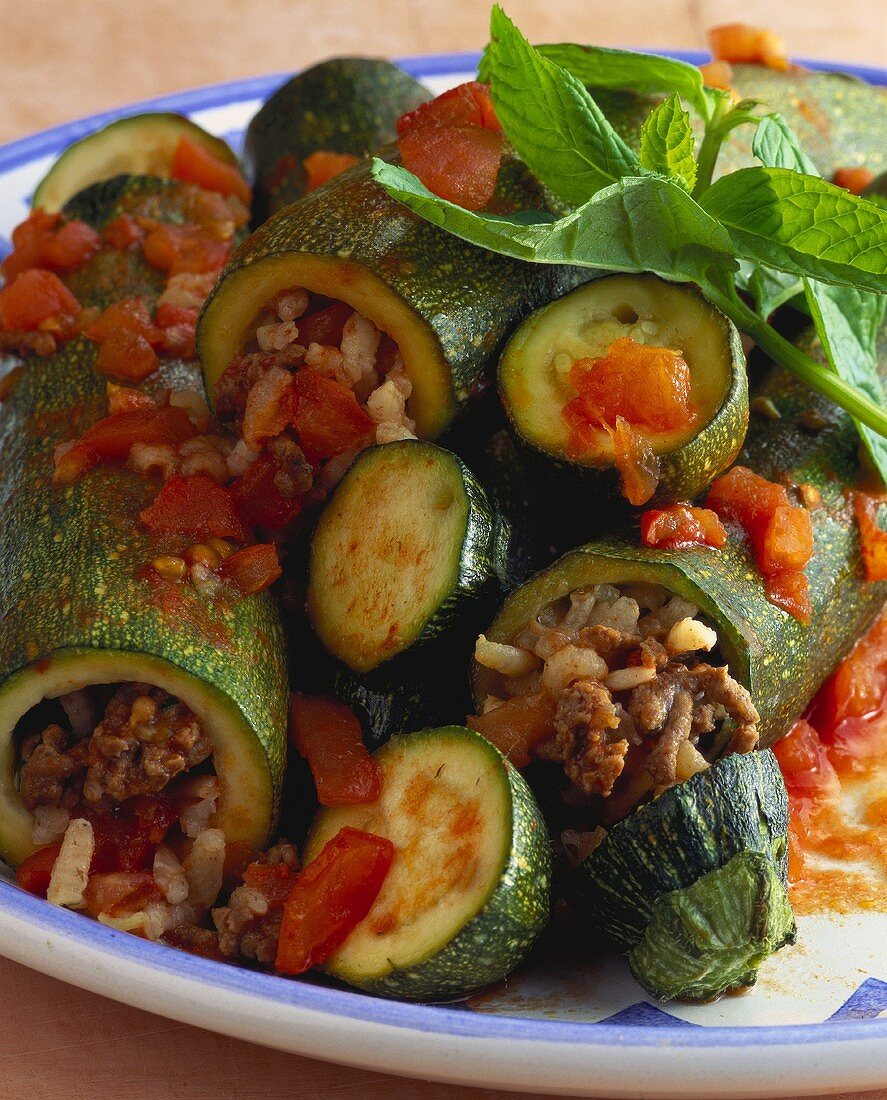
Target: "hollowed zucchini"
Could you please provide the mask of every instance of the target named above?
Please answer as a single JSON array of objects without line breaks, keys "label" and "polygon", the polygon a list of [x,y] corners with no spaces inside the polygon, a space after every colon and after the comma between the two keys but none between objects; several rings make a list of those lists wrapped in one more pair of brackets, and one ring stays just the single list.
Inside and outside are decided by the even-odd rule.
[{"label": "hollowed zucchini", "polygon": [[[536,307],[555,298],[585,278],[569,268],[526,263],[498,256],[460,241],[418,217],[387,195],[371,176],[369,162],[363,162],[273,216],[235,252],[203,310],[198,327],[198,346],[208,392],[241,349],[259,313],[279,291],[297,286],[347,303],[370,319],[397,342],[414,390],[407,407],[421,437],[434,439],[487,383],[487,374],[511,329]],[[500,211],[534,208],[555,209],[539,184],[514,157],[504,158],[496,200]],[[396,150],[389,148],[384,155],[396,160]]]},{"label": "hollowed zucchini", "polygon": [[591,281],[531,314],[510,339],[498,366],[499,392],[517,439],[549,460],[552,472],[568,479],[570,487],[581,487],[580,506],[619,498],[621,481],[615,468],[612,439],[603,426],[595,434],[594,445],[579,455],[570,452],[570,428],[563,409],[577,393],[566,376],[575,360],[603,358],[614,340],[626,335],[641,343],[681,350],[691,373],[691,401],[699,420],[691,429],[657,433],[639,426],[636,430],[651,446],[659,461],[660,479],[654,501],[692,499],[734,461],[744,438],[748,421],[748,391],[745,358],[738,333],[731,322],[692,288],[666,283],[653,276],[616,275]]},{"label": "hollowed zucchini", "polygon": [[370,448],[358,457],[324,509],[312,537],[307,595],[308,614],[318,636],[331,653],[357,672],[367,672],[418,643],[435,637],[489,588],[493,575],[493,515],[483,489],[457,456],[431,443],[403,441]]},{"label": "hollowed zucchini", "polygon": [[359,57],[344,57],[327,60],[292,77],[272,94],[249,123],[244,141],[244,161],[253,185],[253,208],[255,224],[260,224],[275,212],[306,194],[307,175],[303,162],[313,152],[324,151],[363,157],[395,138],[395,120],[431,97],[429,90],[388,60]]},{"label": "hollowed zucchini", "polygon": [[329,975],[378,995],[414,1000],[452,999],[503,977],[521,960],[549,918],[550,858],[547,833],[539,809],[525,781],[485,739],[464,728],[452,726],[394,738],[374,755],[383,771],[382,795],[375,804],[321,809],[307,842],[304,861],[307,865],[342,827],[349,826],[390,838],[396,847],[393,866],[370,912],[324,966]]},{"label": "hollowed zucchini", "polygon": [[200,126],[181,115],[167,112],[149,112],[117,120],[70,145],[55,162],[37,186],[32,199],[32,206],[55,212],[61,209],[69,199],[90,185],[122,174],[169,177],[173,155],[183,135],[226,163],[237,164],[236,157],[225,141],[210,134]]}]

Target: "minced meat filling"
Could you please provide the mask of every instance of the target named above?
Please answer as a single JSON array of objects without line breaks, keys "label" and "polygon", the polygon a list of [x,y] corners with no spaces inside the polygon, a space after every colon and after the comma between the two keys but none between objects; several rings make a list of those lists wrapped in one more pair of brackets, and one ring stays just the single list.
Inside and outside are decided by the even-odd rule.
[{"label": "minced meat filling", "polygon": [[90,730],[89,699],[68,700],[67,707],[72,727],[69,731],[54,723],[24,742],[21,753],[20,794],[24,805],[32,812],[39,806],[57,806],[71,809],[82,801],[99,810],[141,794],[155,794],[164,789],[172,778],[201,764],[212,754],[212,743],[189,708],[160,689],[144,684],[129,683],[118,686],[105,707],[103,717]]},{"label": "minced meat filling", "polygon": [[[283,913],[283,904],[291,886],[291,876],[285,872],[298,871],[299,861],[297,849],[286,840],[282,840],[266,851],[244,874],[244,883],[233,890],[227,905],[213,910],[212,917],[218,933],[218,947],[225,957],[254,959],[262,963],[272,963],[276,957]],[[281,873],[276,876],[255,873],[260,868],[278,868]]]},{"label": "minced meat filling", "polygon": [[508,647],[479,638],[475,653],[479,663],[498,672],[496,691],[486,699],[483,710],[488,713],[506,700],[541,692],[554,699],[554,718],[550,737],[541,739],[532,750],[537,758],[559,762],[576,791],[586,796],[609,796],[627,768],[644,770],[648,790],[662,790],[709,766],[704,753],[712,736],[728,718],[733,722],[730,751],[746,752],[756,747],[759,717],[747,690],[731,677],[727,668],[708,663],[700,656],[715,649],[718,637],[692,604],[654,585],[598,586],[573,592],[568,600],[549,606]]}]

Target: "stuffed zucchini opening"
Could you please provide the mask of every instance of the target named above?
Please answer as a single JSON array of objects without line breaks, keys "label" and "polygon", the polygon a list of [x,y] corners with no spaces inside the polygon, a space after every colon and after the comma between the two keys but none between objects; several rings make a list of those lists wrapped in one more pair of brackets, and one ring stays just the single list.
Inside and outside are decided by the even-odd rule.
[{"label": "stuffed zucchini opening", "polygon": [[747,689],[736,679],[729,661],[729,642],[696,603],[663,584],[618,574],[584,583],[542,599],[527,618],[506,624],[498,620],[488,636],[481,635],[475,648],[478,715],[469,723],[520,762],[543,760],[560,764],[568,781],[563,797],[568,804],[589,809],[593,823],[609,825],[626,816],[635,806],[702,771],[725,752],[749,752],[757,746],[759,716]]},{"label": "stuffed zucchini opening", "polygon": [[201,921],[217,899],[227,873],[267,839],[273,798],[266,770],[249,757],[254,738],[243,734],[244,721],[217,692],[162,661],[128,654],[55,657],[45,670],[26,669],[9,680],[0,695],[0,832],[4,857],[17,866],[20,883],[59,905],[83,910],[107,924],[155,939]]}]

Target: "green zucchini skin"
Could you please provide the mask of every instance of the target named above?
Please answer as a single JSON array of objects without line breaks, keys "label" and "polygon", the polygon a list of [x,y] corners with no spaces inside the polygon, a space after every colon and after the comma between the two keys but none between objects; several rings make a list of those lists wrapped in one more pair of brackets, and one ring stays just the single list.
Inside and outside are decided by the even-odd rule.
[{"label": "green zucchini skin", "polygon": [[[592,466],[570,460],[557,446],[543,448],[537,440],[527,440],[515,400],[515,387],[524,385],[522,378],[532,363],[522,361],[540,330],[552,325],[553,318],[582,312],[611,281],[626,288],[625,298],[630,300],[633,286],[638,293],[655,295],[657,287],[675,303],[680,296],[705,309],[722,341],[722,351],[728,361],[727,383],[722,399],[707,422],[691,438],[667,451],[657,452],[661,479],[653,496],[644,507],[696,498],[715,478],[732,464],[741,448],[748,425],[748,379],[742,343],[736,327],[693,288],[664,283],[653,276],[617,275],[593,280],[541,308],[525,320],[508,341],[498,366],[498,390],[513,434],[527,455],[535,459],[535,464],[558,506],[581,503],[584,521],[594,525],[630,509],[621,491],[621,478],[613,464]],[[706,367],[707,357],[700,356],[694,368],[701,374]]]},{"label": "green zucchini skin", "polygon": [[253,181],[253,221],[257,226],[281,208],[301,198],[306,193],[307,177],[302,161],[317,150],[363,157],[396,138],[395,123],[399,117],[432,97],[430,91],[403,70],[386,60],[362,57],[341,57],[325,61],[292,77],[272,94],[249,123],[245,136],[243,156],[248,175]]},{"label": "green zucchini skin", "polygon": [[[695,603],[718,630],[721,649],[734,677],[747,687],[761,716],[759,731],[763,747],[783,736],[829,674],[875,618],[887,597],[887,584],[864,581],[857,526],[845,490],[853,486],[858,475],[858,436],[848,416],[782,371],[771,369],[756,393],[773,401],[781,416],[776,421],[754,416],[739,461],[769,480],[812,485],[821,495],[821,503],[810,511],[816,549],[807,570],[812,607],[812,622],[805,626],[767,601],[762,580],[739,529],[732,529],[724,549],[661,550],[642,547],[636,527],[624,526],[568,553],[509,597],[486,636],[496,641],[510,641],[544,606],[574,589],[599,582],[643,581],[657,583]],[[798,339],[799,345],[824,363],[821,347],[809,331]],[[798,426],[799,418],[812,413],[823,421],[821,430],[809,433]],[[880,360],[887,370],[887,325],[881,333]],[[475,669],[476,699],[484,697],[483,673]]]},{"label": "green zucchini skin", "polygon": [[[419,758],[440,743],[447,750],[445,759],[473,752],[497,773],[505,808],[510,840],[502,854],[499,872],[487,897],[450,940],[429,947],[424,955],[407,966],[394,966],[386,973],[363,977],[344,967],[336,954],[324,968],[329,974],[376,995],[406,1000],[429,1001],[458,998],[506,976],[523,958],[549,919],[551,860],[547,829],[535,799],[524,779],[484,738],[462,727],[452,726],[409,734],[395,740],[375,754],[385,774],[387,757],[402,747]],[[312,836],[306,850],[306,862],[310,861],[318,842]]]},{"label": "green zucchini skin", "polygon": [[[273,216],[235,252],[203,310],[198,327],[198,346],[209,392],[236,352],[255,316],[276,289],[300,284],[354,304],[354,285],[371,279],[372,289],[362,310],[385,330],[384,312],[398,311],[410,333],[398,341],[414,391],[408,408],[421,438],[436,438],[489,383],[489,374],[509,333],[528,313],[588,278],[571,268],[526,263],[498,256],[460,241],[418,217],[387,195],[371,176],[371,162],[364,161]],[[516,158],[506,155],[500,173],[496,203],[499,212],[535,208],[556,213],[560,208]],[[310,265],[320,259],[330,271],[322,288],[312,286]],[[254,310],[244,305],[252,287],[265,286],[266,279],[271,293],[264,291]],[[396,162],[397,148],[390,146],[379,155]]]},{"label": "green zucchini skin", "polygon": [[[406,440],[370,447],[358,456],[324,509],[312,536],[307,589],[307,610],[315,630],[327,650],[357,672],[366,673],[401,654],[439,637],[458,623],[495,589],[494,516],[484,488],[459,457],[429,442]],[[435,494],[450,494],[451,503],[459,492],[464,498],[465,514],[459,529],[460,543],[444,596],[436,606],[425,609],[418,630],[399,631],[400,624],[393,618],[384,645],[354,644],[346,633],[360,609],[340,606],[336,592],[342,588],[349,594],[372,587],[377,558],[368,545],[365,552],[334,554],[339,532],[349,529],[354,533],[377,510],[386,508],[386,497],[379,501],[378,477],[386,469],[402,473],[402,484],[414,484],[424,467],[446,476],[452,487],[442,481]],[[396,568],[402,560],[415,554],[433,555],[438,551],[429,530],[418,536],[422,523],[432,524],[437,500],[430,493],[416,498],[416,544],[407,544],[407,535],[399,536],[398,557],[386,556],[390,568]],[[358,583],[363,572],[367,573],[366,584]]]},{"label": "green zucchini skin", "polygon": [[[284,641],[276,610],[267,592],[230,605],[206,603],[189,585],[153,588],[144,577],[144,568],[159,551],[137,519],[154,493],[143,477],[120,467],[100,467],[67,487],[52,484],[54,448],[106,414],[106,378],[94,369],[99,346],[79,336],[50,359],[29,361],[0,411],[0,613],[2,617],[0,712],[8,720],[17,694],[34,690],[57,669],[76,680],[81,667],[90,666],[91,683],[141,678],[150,680],[155,667],[212,699],[230,733],[216,763],[223,782],[223,805],[248,796],[255,801],[241,807],[244,840],[261,845],[273,828],[286,754],[287,684]],[[27,844],[9,832],[8,808],[18,801],[13,778],[14,750],[11,725],[0,732],[0,854],[15,863],[28,854]],[[102,269],[90,291],[86,270],[80,281],[81,305],[105,304],[111,289]],[[70,206],[79,212],[91,208],[95,222],[108,215],[93,193]],[[113,284],[115,298],[133,292],[122,277]],[[243,791],[225,789],[227,776],[244,784]],[[114,192],[122,202],[126,185],[118,180]],[[133,675],[133,662],[144,664],[144,676]],[[134,185],[140,194],[151,185],[142,179]],[[169,184],[155,181],[161,195]]]}]

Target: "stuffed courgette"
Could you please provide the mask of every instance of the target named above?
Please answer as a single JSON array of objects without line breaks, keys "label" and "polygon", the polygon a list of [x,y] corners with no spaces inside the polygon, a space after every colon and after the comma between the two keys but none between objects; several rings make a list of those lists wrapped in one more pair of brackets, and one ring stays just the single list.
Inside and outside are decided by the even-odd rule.
[{"label": "stuffed courgette", "polygon": [[328,60],[296,75],[277,89],[252,119],[245,134],[244,157],[247,173],[253,182],[253,212],[256,225],[310,191],[311,156],[328,157],[334,170],[365,156],[395,138],[395,121],[403,114],[430,98],[428,89],[388,60],[360,57],[344,57]]}]

